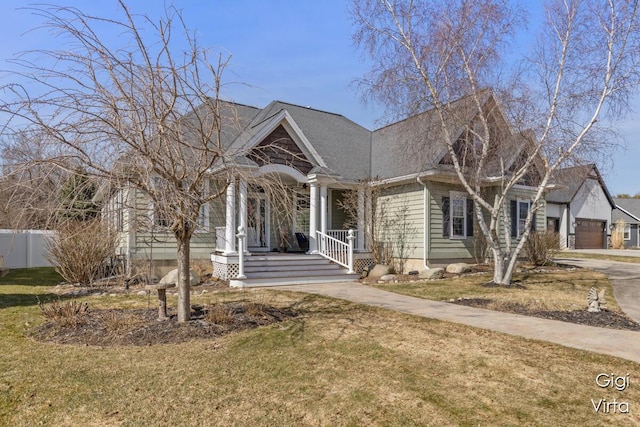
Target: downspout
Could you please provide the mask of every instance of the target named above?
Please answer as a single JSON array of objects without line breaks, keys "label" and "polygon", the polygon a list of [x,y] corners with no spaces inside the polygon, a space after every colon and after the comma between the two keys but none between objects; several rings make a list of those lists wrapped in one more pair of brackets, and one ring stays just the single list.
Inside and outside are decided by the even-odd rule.
[{"label": "downspout", "polygon": [[424,208],[423,215],[423,265],[426,271],[430,269],[427,263],[428,261],[428,255],[430,250],[429,237],[430,216],[429,201],[429,192],[426,183],[422,182],[419,175],[416,178],[417,182],[423,186],[423,195],[424,203],[423,210]]},{"label": "downspout", "polygon": [[[566,248],[570,250],[571,250],[569,243],[570,242],[571,228],[571,215],[570,202],[566,204],[567,208],[566,213],[566,227],[567,232],[566,239]],[[574,247],[573,249],[575,249],[575,228],[574,231]]]}]

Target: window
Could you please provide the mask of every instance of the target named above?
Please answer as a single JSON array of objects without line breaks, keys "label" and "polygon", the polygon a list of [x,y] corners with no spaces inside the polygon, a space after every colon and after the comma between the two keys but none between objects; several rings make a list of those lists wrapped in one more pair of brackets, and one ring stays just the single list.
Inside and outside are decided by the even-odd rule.
[{"label": "window", "polygon": [[154,228],[167,228],[171,226],[171,221],[168,215],[164,210],[165,209],[156,208],[153,203],[150,203],[151,216],[153,221],[152,221]]},{"label": "window", "polygon": [[450,204],[451,232],[451,238],[462,238],[466,237],[466,198],[462,196],[458,195],[452,195]]},{"label": "window", "polygon": [[517,234],[519,238],[524,232],[525,228],[526,221],[530,208],[530,201],[524,201],[518,200],[518,232]]},{"label": "window", "polygon": [[302,193],[300,194],[296,194],[295,201],[295,210],[293,219],[294,221],[294,232],[298,232],[309,233],[310,203],[310,197],[308,193],[306,194]]},{"label": "window", "polygon": [[630,226],[629,224],[625,224],[624,228],[624,232],[623,237],[624,235],[624,240],[630,240],[630,235],[631,231]]},{"label": "window", "polygon": [[123,190],[119,190],[109,201],[107,207],[107,216],[109,225],[116,231],[120,232],[124,231],[124,199]]},{"label": "window", "polygon": [[203,204],[200,208],[197,220],[197,225],[196,232],[209,232],[210,227],[209,214],[209,204]]},{"label": "window", "polygon": [[[511,237],[518,238],[524,233],[525,229],[526,219],[531,209],[531,201],[518,199],[519,200],[511,200]],[[536,225],[536,214],[534,213],[531,220],[531,229],[535,231]]]},{"label": "window", "polygon": [[463,239],[473,235],[473,200],[467,198],[465,193],[451,191],[449,197],[442,197],[443,230],[443,237],[451,239]]}]

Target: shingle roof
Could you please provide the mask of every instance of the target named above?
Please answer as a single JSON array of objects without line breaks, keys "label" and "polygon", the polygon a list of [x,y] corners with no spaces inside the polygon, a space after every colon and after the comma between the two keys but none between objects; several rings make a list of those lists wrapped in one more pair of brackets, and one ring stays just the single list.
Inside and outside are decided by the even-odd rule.
[{"label": "shingle roof", "polygon": [[311,108],[291,104],[279,101],[274,101],[262,110],[252,123],[252,126],[258,122],[276,114],[283,109],[287,111],[326,164],[327,168],[347,181],[354,181],[370,177],[371,135],[370,131],[339,114],[331,113]]},{"label": "shingle roof", "polygon": [[608,190],[595,164],[585,164],[556,170],[552,178],[553,182],[561,186],[559,189],[551,191],[546,198],[547,202],[560,203],[570,203],[573,199],[578,191],[586,180],[590,178],[597,179],[613,209],[615,203]]},{"label": "shingle roof", "polygon": [[315,165],[313,172],[339,176],[344,181],[355,181],[368,178],[370,174],[370,146],[371,132],[341,115],[279,101],[274,101],[262,109],[244,106],[234,110],[236,121],[243,123],[242,127],[235,125],[235,129],[241,128],[240,132],[235,131],[227,132],[228,137],[224,141],[225,147],[230,149],[232,155],[241,156],[247,155],[253,145],[260,142],[255,138],[263,134],[276,124],[273,120],[281,120],[285,115],[292,120],[301,133],[300,137],[304,137],[315,152],[319,156],[321,161],[313,162],[312,158],[308,159]]},{"label": "shingle roof", "polygon": [[430,170],[452,170],[441,162],[448,152],[446,141],[447,135],[454,140],[458,139],[479,114],[478,101],[485,114],[493,114],[502,129],[507,132],[505,143],[498,146],[496,151],[486,163],[483,172],[486,177],[502,174],[502,167],[509,168],[526,146],[526,138],[521,134],[512,132],[502,113],[498,103],[491,90],[482,90],[478,97],[468,96],[453,102],[445,108],[445,125],[443,126],[437,110],[433,109],[374,131],[372,139],[372,175],[383,179],[407,175]]},{"label": "shingle roof", "polygon": [[[621,219],[628,223],[640,223],[640,199],[630,198],[613,198],[617,209],[614,209],[612,213],[612,222],[616,223],[615,222]],[[632,215],[631,216],[624,212],[625,211]]]},{"label": "shingle roof", "polygon": [[[224,103],[223,120],[230,127],[223,132],[222,144],[232,156],[246,156],[254,144],[273,127],[275,121],[280,120],[285,112],[289,120],[293,121],[300,132],[322,161],[315,163],[315,170],[338,176],[344,181],[354,181],[372,178],[394,178],[431,170],[452,170],[450,165],[440,164],[447,151],[444,139],[445,133],[436,110],[431,110],[387,126],[372,132],[339,114],[319,110],[279,101],[273,101],[263,109],[232,103]],[[445,126],[450,136],[457,139],[478,114],[476,97],[468,96],[452,103],[448,107]],[[502,166],[509,167],[526,145],[524,138],[508,129],[508,147],[503,147],[485,169],[500,174]],[[491,90],[485,90],[480,93],[479,101],[483,108],[495,108],[508,128]]]}]

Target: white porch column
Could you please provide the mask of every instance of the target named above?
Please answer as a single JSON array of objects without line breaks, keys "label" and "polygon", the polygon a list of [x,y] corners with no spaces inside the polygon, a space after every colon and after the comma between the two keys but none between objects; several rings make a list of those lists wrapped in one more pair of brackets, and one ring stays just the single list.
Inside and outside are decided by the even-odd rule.
[{"label": "white porch column", "polygon": [[364,188],[359,187],[357,191],[357,245],[356,250],[359,252],[363,252],[365,248],[365,193]]},{"label": "white porch column", "polygon": [[226,213],[225,236],[225,249],[224,254],[227,255],[235,254],[236,229],[235,224],[235,192],[236,186],[234,177],[232,177],[226,190]]},{"label": "white porch column", "polygon": [[327,185],[321,185],[320,188],[320,231],[326,235],[327,229]]},{"label": "white porch column", "polygon": [[[239,200],[238,219],[239,227],[242,227],[243,233],[247,233],[248,202],[247,197],[247,184],[246,180],[241,178],[239,182]],[[248,254],[248,248],[245,243],[244,248],[245,254]]]},{"label": "white porch column", "polygon": [[318,222],[317,213],[317,208],[318,188],[316,182],[310,182],[310,208],[309,233],[308,237],[309,241],[309,253],[317,253],[317,243],[316,234]]},{"label": "white porch column", "polygon": [[365,194],[365,226],[366,230],[365,237],[365,249],[370,250],[369,245],[373,240],[372,232],[373,218],[372,192],[370,188],[367,188]]}]

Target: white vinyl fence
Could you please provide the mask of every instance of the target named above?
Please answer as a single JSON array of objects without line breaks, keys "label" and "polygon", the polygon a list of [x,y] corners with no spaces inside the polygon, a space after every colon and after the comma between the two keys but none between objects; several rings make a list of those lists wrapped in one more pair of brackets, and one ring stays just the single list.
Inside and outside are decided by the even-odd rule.
[{"label": "white vinyl fence", "polygon": [[52,266],[45,258],[46,249],[45,242],[46,237],[52,235],[54,231],[34,230],[0,230],[0,254],[5,268],[22,268]]}]

